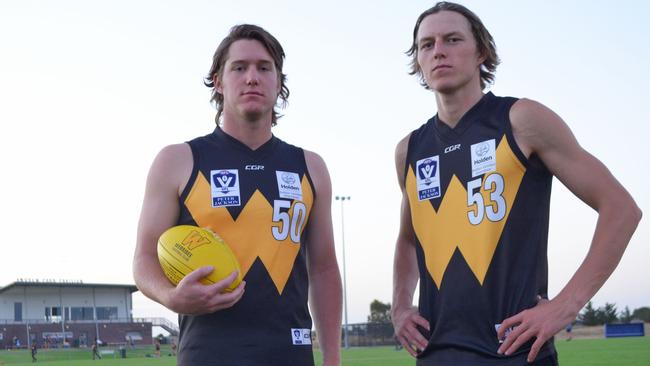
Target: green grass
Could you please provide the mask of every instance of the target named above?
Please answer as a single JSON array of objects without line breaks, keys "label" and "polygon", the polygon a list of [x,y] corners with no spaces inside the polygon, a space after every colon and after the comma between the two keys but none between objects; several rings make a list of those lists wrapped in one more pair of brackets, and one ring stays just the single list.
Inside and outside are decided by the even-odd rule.
[{"label": "green grass", "polygon": [[614,365],[637,366],[646,366],[650,365],[650,337],[634,337],[599,339],[591,339],[587,340],[575,339],[569,342],[563,341],[556,341],[556,347],[558,351],[560,364],[562,366],[610,366]]},{"label": "green grass", "polygon": [[[404,350],[396,351],[394,347],[364,347],[356,348],[354,347],[347,350],[342,350],[342,366],[388,366],[415,365],[415,359]],[[321,366],[321,354],[317,350],[315,353],[316,366]]]},{"label": "green grass", "polygon": [[[601,339],[586,340],[582,339],[575,339],[569,342],[563,341],[556,341],[561,366],[609,366],[613,365],[642,366],[650,365],[650,337],[631,337],[627,338]],[[153,347],[141,347],[134,350],[127,348],[127,358],[123,359],[106,355],[103,359],[92,361],[90,349],[49,350],[40,349],[37,356],[39,364],[45,364],[56,366],[144,366],[152,365],[163,366],[176,366],[176,358],[168,356],[170,348],[163,346],[161,358],[148,358],[144,356],[153,353]],[[393,347],[377,347],[373,348],[351,348],[342,352],[343,366],[398,366],[415,365],[415,360],[404,351],[395,351]],[[30,353],[26,350],[12,351],[1,350],[0,355],[0,365],[15,366],[23,366],[32,365]],[[316,365],[320,366],[320,352],[315,352]]]},{"label": "green grass", "polygon": [[[135,349],[126,349],[126,359],[119,358],[117,349],[114,356],[110,355],[102,355],[103,359],[92,360],[92,354],[90,349],[39,349],[37,355],[37,364],[49,364],[53,366],[88,366],[92,365],[99,366],[142,366],[147,365],[176,366],[176,358],[168,356],[169,352],[169,347],[162,346],[161,353],[161,358],[149,358],[145,355],[151,355],[154,351],[153,346],[143,347],[138,347]],[[28,350],[4,350],[0,352],[0,365],[15,366],[35,365],[31,362],[31,352]]]}]

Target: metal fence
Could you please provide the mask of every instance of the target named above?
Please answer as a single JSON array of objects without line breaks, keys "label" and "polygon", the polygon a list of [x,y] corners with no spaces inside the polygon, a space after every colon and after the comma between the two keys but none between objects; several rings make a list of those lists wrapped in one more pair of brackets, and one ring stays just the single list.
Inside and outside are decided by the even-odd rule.
[{"label": "metal fence", "polygon": [[[356,324],[347,324],[348,338],[348,343],[350,347],[364,347],[371,346],[396,345],[396,341],[394,335],[394,330],[391,323],[356,323]],[[345,333],[345,329],[343,329],[341,340],[343,345],[343,334]]]}]

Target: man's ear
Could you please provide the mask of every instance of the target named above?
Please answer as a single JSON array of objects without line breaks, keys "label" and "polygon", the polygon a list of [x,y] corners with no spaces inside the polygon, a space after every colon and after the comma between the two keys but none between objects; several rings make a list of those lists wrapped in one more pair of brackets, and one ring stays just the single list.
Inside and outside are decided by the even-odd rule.
[{"label": "man's ear", "polygon": [[223,95],[223,85],[218,74],[215,74],[213,78],[213,81],[215,89],[218,93]]},{"label": "man's ear", "polygon": [[487,55],[483,52],[478,51],[478,56],[479,54],[478,61],[478,65],[480,65],[484,63],[487,58]]}]

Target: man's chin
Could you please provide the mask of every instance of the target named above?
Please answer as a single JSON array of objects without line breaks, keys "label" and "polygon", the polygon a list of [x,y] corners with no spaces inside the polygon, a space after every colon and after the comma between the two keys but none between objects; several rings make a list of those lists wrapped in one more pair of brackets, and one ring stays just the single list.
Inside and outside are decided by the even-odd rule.
[{"label": "man's chin", "polygon": [[263,114],[261,111],[248,111],[244,113],[244,119],[248,122],[256,122],[260,120],[262,118]]}]

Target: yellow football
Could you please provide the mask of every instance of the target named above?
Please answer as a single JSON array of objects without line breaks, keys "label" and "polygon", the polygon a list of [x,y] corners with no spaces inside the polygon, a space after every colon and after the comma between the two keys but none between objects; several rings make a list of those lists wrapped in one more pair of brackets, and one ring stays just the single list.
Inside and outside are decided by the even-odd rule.
[{"label": "yellow football", "polygon": [[190,225],[178,225],[170,228],[161,235],[157,244],[158,259],[167,278],[175,285],[189,273],[203,266],[214,266],[213,272],[200,281],[205,284],[212,284],[226,277],[234,271],[238,271],[238,277],[224,291],[230,292],[236,288],[242,280],[239,262],[230,248],[218,235],[206,229]]}]

